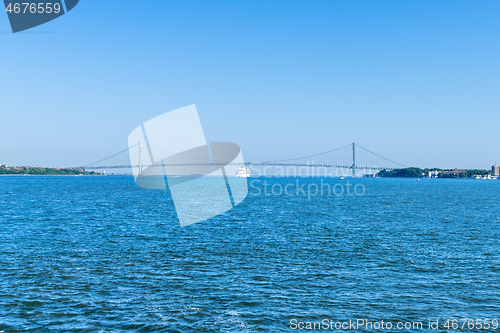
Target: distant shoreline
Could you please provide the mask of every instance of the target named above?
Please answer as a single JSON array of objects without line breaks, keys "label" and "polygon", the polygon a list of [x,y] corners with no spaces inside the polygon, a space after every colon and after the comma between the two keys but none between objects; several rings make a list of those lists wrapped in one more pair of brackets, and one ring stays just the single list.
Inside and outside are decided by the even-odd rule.
[{"label": "distant shoreline", "polygon": [[[368,180],[375,179],[379,180],[384,179],[396,179],[417,180],[415,179],[424,180],[430,179],[451,180],[475,180],[477,179],[465,177],[440,177],[436,178],[422,177],[401,177],[397,176],[385,177],[355,177],[345,176],[343,180],[340,180],[338,176],[332,177],[327,177],[323,176],[319,177],[315,176],[304,177],[290,176],[272,176],[266,177],[260,176],[262,177],[248,177],[247,179],[251,180],[274,179],[304,179],[302,180],[311,179],[326,179],[337,180],[341,182],[345,181],[356,180]],[[84,175],[58,175],[46,174],[42,175],[26,174],[0,174],[0,178],[5,177],[65,177],[83,177],[87,178],[92,177],[108,178],[125,177],[129,177],[133,178],[135,176],[131,174],[110,174],[104,175],[100,174]],[[496,178],[486,179],[489,180],[496,180]]]},{"label": "distant shoreline", "polygon": [[25,178],[26,176],[33,177],[45,177],[50,176],[59,177],[63,176],[66,177],[103,177],[124,176],[129,176],[133,177],[133,175],[131,174],[102,174],[96,173],[94,174],[0,174],[0,177],[24,176]]},{"label": "distant shoreline", "polygon": [[96,174],[82,175],[62,174],[0,174],[0,177],[51,177],[94,177],[101,176],[99,177],[106,176],[122,176],[120,175],[108,175]]},{"label": "distant shoreline", "polygon": [[57,168],[35,167],[31,167],[25,166],[19,167],[11,167],[4,165],[0,165],[0,175],[73,175],[94,175],[99,173],[93,172],[88,172],[81,168],[77,169],[69,168]]},{"label": "distant shoreline", "polygon": [[413,167],[408,168],[389,170],[383,170],[377,173],[376,176],[382,178],[450,178],[473,179],[477,177],[489,177],[494,176],[492,172],[488,170],[470,169],[441,169],[437,168],[429,169],[424,169]]}]

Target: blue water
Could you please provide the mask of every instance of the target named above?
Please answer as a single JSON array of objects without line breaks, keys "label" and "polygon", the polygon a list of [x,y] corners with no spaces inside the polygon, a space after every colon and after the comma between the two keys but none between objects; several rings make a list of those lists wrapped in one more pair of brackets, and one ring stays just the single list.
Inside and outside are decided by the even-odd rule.
[{"label": "blue water", "polygon": [[[440,326],[447,319],[500,319],[500,181],[474,180],[357,179],[349,181],[366,186],[364,195],[320,196],[250,195],[243,203],[231,211],[210,220],[183,228],[178,224],[172,202],[163,191],[138,189],[131,177],[22,177],[0,177],[0,331],[67,332],[131,331],[194,332],[291,332],[290,321],[343,321],[360,318],[395,322],[440,320]],[[266,181],[285,185],[296,180],[275,179]],[[319,179],[301,179],[301,183],[318,183]],[[431,332],[452,332],[442,327]]]}]

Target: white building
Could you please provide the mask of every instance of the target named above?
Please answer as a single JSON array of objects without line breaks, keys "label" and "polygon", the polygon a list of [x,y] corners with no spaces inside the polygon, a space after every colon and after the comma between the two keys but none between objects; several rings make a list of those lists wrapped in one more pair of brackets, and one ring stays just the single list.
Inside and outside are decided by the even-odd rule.
[{"label": "white building", "polygon": [[492,166],[492,172],[494,176],[500,176],[500,166],[498,164],[494,164],[496,165]]},{"label": "white building", "polygon": [[439,173],[438,171],[429,171],[429,178],[437,178]]}]

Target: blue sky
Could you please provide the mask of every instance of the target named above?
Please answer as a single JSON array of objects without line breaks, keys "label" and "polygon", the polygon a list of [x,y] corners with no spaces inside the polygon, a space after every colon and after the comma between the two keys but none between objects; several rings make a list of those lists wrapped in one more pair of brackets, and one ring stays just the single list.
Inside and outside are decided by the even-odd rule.
[{"label": "blue sky", "polygon": [[230,141],[241,145],[246,160],[272,160],[311,154],[346,145],[353,141],[382,155],[407,165],[426,167],[447,167],[486,168],[500,161],[499,128],[500,56],[500,1],[164,1],[82,0],[74,10],[58,19],[23,33],[11,34],[6,13],[0,15],[1,62],[0,97],[0,162],[13,165],[73,166],[86,164],[126,148],[128,135],[139,124],[164,112],[195,103],[208,141]]}]

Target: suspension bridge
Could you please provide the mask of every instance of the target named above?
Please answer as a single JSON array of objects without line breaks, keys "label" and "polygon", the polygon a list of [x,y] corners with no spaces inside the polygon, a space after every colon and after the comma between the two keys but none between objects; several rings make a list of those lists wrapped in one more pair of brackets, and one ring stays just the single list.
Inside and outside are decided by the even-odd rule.
[{"label": "suspension bridge", "polygon": [[[243,165],[239,164],[238,166],[255,167],[265,166],[270,167],[298,167],[321,168],[330,168],[351,170],[352,175],[357,175],[358,170],[365,173],[372,174],[382,170],[392,170],[408,167],[371,151],[355,143],[320,153],[287,159],[270,161],[256,162],[244,162]],[[84,166],[78,167],[79,169],[90,170],[123,169],[139,168],[140,171],[146,165],[131,165],[130,162],[123,162],[125,155],[128,161],[128,153],[130,149],[134,149],[134,147],[130,147],[100,160]],[[221,165],[219,161],[201,160],[197,163],[169,164],[169,166]],[[148,165],[147,167],[154,166],[163,166],[158,161],[157,164]],[[142,151],[142,146],[135,145]],[[148,149],[155,148],[147,146]]]}]

